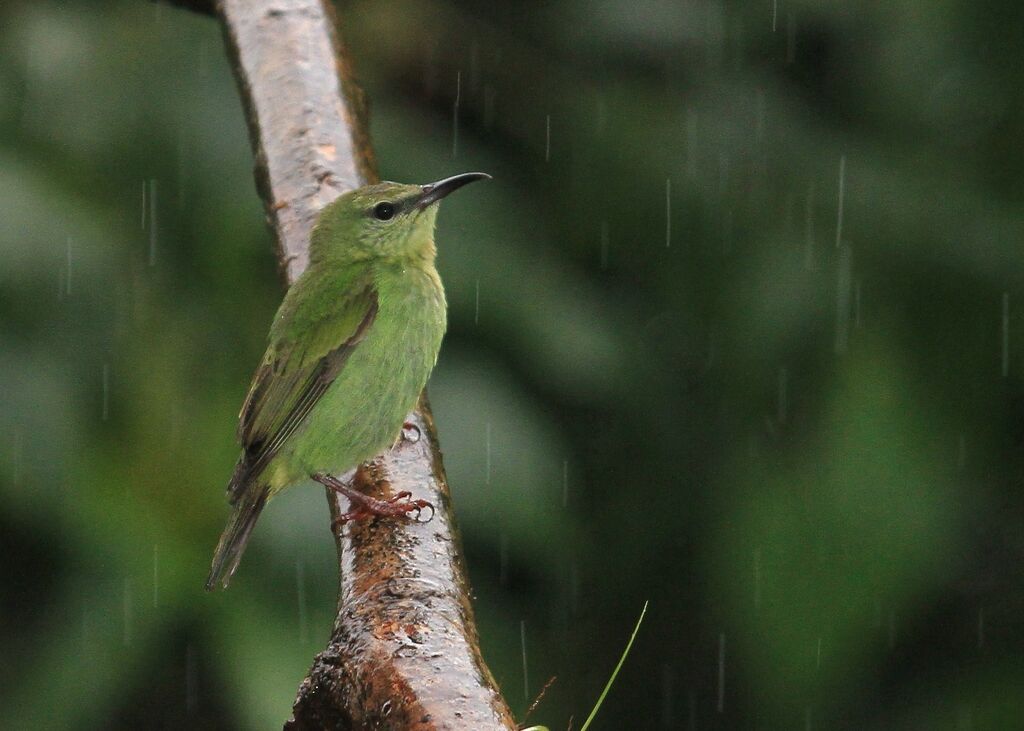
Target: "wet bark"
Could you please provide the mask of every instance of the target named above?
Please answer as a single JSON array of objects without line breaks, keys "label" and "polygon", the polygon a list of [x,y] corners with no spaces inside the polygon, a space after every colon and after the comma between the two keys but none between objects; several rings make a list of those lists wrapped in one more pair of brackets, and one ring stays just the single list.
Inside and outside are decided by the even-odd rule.
[{"label": "wet bark", "polygon": [[[424,523],[379,519],[348,524],[336,535],[340,578],[338,612],[329,646],[315,658],[308,676],[301,684],[286,729],[516,729],[516,724],[481,656],[450,497],[429,405],[424,395],[396,447],[357,470],[356,487],[381,499],[406,489],[437,507],[433,519]],[[308,263],[309,235],[319,210],[341,193],[377,179],[376,165],[367,132],[365,100],[354,80],[331,4],[325,0],[219,0],[176,3],[220,18],[245,107],[254,154],[257,181],[270,224],[276,232],[279,259],[286,282],[292,283]],[[327,491],[332,519],[347,511],[346,500]]]}]

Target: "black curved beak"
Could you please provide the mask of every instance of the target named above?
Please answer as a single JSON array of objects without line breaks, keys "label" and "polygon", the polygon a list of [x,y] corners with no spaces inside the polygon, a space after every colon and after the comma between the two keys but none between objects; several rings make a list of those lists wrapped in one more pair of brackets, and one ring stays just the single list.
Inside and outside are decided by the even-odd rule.
[{"label": "black curved beak", "polygon": [[470,172],[453,176],[422,186],[422,194],[415,202],[415,208],[422,210],[437,202],[456,190],[472,182],[480,180],[491,179],[490,175],[480,172]]}]

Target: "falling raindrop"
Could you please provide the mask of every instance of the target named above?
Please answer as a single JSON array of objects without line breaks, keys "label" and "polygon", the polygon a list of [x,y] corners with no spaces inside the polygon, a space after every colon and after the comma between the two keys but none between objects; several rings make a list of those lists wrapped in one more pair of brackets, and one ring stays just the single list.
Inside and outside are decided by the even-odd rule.
[{"label": "falling raindrop", "polygon": [[186,645],[185,674],[186,686],[185,690],[187,715],[193,715],[198,705],[197,659],[193,645],[190,643]]},{"label": "falling raindrop", "polygon": [[808,187],[805,209],[805,219],[804,234],[805,246],[804,261],[805,269],[813,271],[814,265],[814,207],[815,185],[812,181]]},{"label": "falling raindrop", "polygon": [[308,643],[307,608],[304,571],[304,562],[300,559],[296,559],[296,577],[299,631],[299,642],[302,646]]},{"label": "falling raindrop", "polygon": [[66,283],[66,294],[69,298],[72,293],[72,239],[69,235],[67,239],[66,252],[66,267],[67,271],[65,283]]},{"label": "falling raindrop", "polygon": [[718,713],[724,713],[725,687],[725,670],[726,648],[726,636],[724,632],[719,634],[718,655],[718,677],[717,700],[717,709]]},{"label": "falling raindrop", "polygon": [[850,246],[843,246],[840,250],[837,281],[836,327],[834,350],[836,354],[842,355],[846,353],[848,348],[850,311],[852,252]]},{"label": "falling raindrop", "polygon": [[425,60],[422,65],[423,75],[423,86],[425,98],[431,99],[435,95],[438,84],[437,72],[438,68],[437,58],[438,54],[436,42],[432,40],[424,43],[423,55]]},{"label": "falling raindrop", "polygon": [[177,134],[176,157],[177,166],[176,185],[176,203],[179,209],[183,209],[185,197],[185,185],[187,173],[186,158],[185,129],[184,125],[180,125]]},{"label": "falling raindrop", "polygon": [[483,124],[485,129],[489,129],[493,123],[496,97],[496,90],[492,88],[489,84],[485,84],[483,90],[484,105],[483,110]]},{"label": "falling raindrop", "polygon": [[84,604],[82,610],[82,619],[81,626],[82,646],[83,654],[88,655],[89,635],[89,616],[88,605]]},{"label": "falling raindrop", "polygon": [[666,214],[666,233],[665,231],[666,248],[669,248],[671,243],[671,178],[666,178],[665,194]]},{"label": "falling raindrop", "polygon": [[719,173],[718,184],[718,195],[720,200],[726,200],[726,194],[728,190],[730,167],[730,160],[728,154],[724,151],[719,153],[718,162],[718,169]]},{"label": "falling raindrop", "polygon": [[456,92],[453,107],[453,125],[452,148],[452,158],[457,158],[458,148],[459,118],[459,108],[461,96],[461,69],[457,74]]},{"label": "falling raindrop", "polygon": [[130,577],[125,577],[123,587],[123,644],[128,647],[131,643],[133,638],[133,612],[132,587]]},{"label": "falling raindrop", "polygon": [[209,42],[207,39],[203,39],[199,45],[198,52],[197,69],[199,77],[204,78],[209,75],[209,55]]},{"label": "falling raindrop", "polygon": [[757,434],[750,434],[747,444],[748,444],[747,453],[749,458],[753,459],[757,458],[759,451],[759,442]]},{"label": "falling raindrop", "polygon": [[854,284],[854,325],[855,329],[861,329],[861,281],[857,280]]},{"label": "falling raindrop", "polygon": [[771,23],[772,31],[774,34],[777,30],[778,4],[778,0],[773,0],[772,5],[772,21]]},{"label": "falling raindrop", "polygon": [[842,155],[840,158],[838,178],[838,192],[837,213],[836,236],[836,247],[839,248],[842,243],[842,234],[844,210],[845,184],[846,155]]},{"label": "falling raindrop", "polygon": [[804,725],[805,731],[811,731],[812,727],[812,709],[809,705],[805,710],[804,719]]},{"label": "falling raindrop", "polygon": [[725,213],[723,218],[722,233],[722,237],[723,245],[722,250],[724,255],[730,255],[732,248],[732,243],[734,219],[733,209],[729,208]]},{"label": "falling raindrop", "polygon": [[562,502],[563,508],[567,508],[568,504],[569,494],[568,465],[568,460],[563,460],[562,489]]},{"label": "falling raindrop", "polygon": [[545,123],[545,162],[550,162],[551,135],[551,115],[547,113]]},{"label": "falling raindrop", "polygon": [[509,543],[507,533],[501,532],[499,539],[499,584],[503,587],[507,585],[508,575],[509,551]]},{"label": "falling raindrop", "polygon": [[787,421],[788,413],[788,370],[784,367],[780,367],[778,375],[778,393],[777,416],[777,421],[780,426]]},{"label": "falling raindrop", "polygon": [[604,133],[607,122],[607,110],[604,98],[600,94],[596,95],[595,126],[595,134],[598,138]]},{"label": "falling raindrop", "polygon": [[109,415],[109,387],[110,373],[109,364],[104,363],[102,367],[102,420],[107,422]]},{"label": "falling raindrop", "polygon": [[14,487],[20,487],[22,470],[23,441],[23,435],[22,431],[19,427],[15,432],[13,441],[12,478],[12,483]]},{"label": "falling raindrop", "polygon": [[609,256],[609,231],[607,221],[602,221],[600,229],[600,266],[602,270],[607,269]]},{"label": "falling raindrop", "polygon": [[687,152],[686,165],[686,175],[688,180],[692,181],[696,181],[697,155],[697,115],[692,109],[688,109],[686,115],[686,148]]},{"label": "falling raindrop", "polygon": [[141,227],[144,231],[146,227],[147,209],[147,179],[142,179],[142,195],[141,218]]},{"label": "falling raindrop", "polygon": [[154,608],[159,607],[159,562],[158,545],[154,543],[153,550],[153,592],[152,599]]},{"label": "falling raindrop", "polygon": [[1007,378],[1010,374],[1010,293],[1005,291],[1002,295],[1002,378]]},{"label": "falling raindrop", "polygon": [[480,75],[479,70],[479,55],[480,57],[479,41],[475,39],[471,42],[470,49],[469,76],[469,89],[472,96],[479,88]]},{"label": "falling raindrop", "polygon": [[149,266],[154,266],[156,262],[157,240],[157,179],[150,179],[149,194]]},{"label": "falling raindrop", "polygon": [[791,191],[787,191],[785,198],[785,208],[784,229],[785,235],[787,239],[793,236],[795,216],[796,198],[795,192]]},{"label": "falling raindrop", "polygon": [[787,14],[787,33],[786,56],[786,65],[794,63],[795,59],[796,31],[796,24],[794,14],[791,12]]},{"label": "falling raindrop", "polygon": [[761,564],[761,550],[758,546],[753,553],[753,572],[754,576],[753,587],[753,598],[755,611],[759,609],[761,604],[761,581],[762,577]]},{"label": "falling raindrop", "polygon": [[570,610],[572,615],[577,615],[579,611],[580,583],[579,569],[575,556],[571,559],[569,568],[570,588]]},{"label": "falling raindrop", "polygon": [[674,724],[673,703],[674,698],[673,689],[673,675],[671,666],[666,663],[662,665],[662,728],[672,728]]},{"label": "falling raindrop", "polygon": [[764,136],[766,112],[766,99],[764,89],[757,89],[755,96],[755,139],[756,143],[759,147],[762,145]]},{"label": "falling raindrop", "polygon": [[816,670],[820,670],[821,665],[822,649],[822,637],[818,636],[816,644]]},{"label": "falling raindrop", "polygon": [[475,298],[474,321],[474,325],[478,325],[479,321],[480,303],[480,280],[476,278],[475,285]]},{"label": "falling raindrop", "polygon": [[520,625],[521,650],[522,660],[523,680],[524,698],[527,703],[530,701],[529,693],[528,672],[525,620],[521,620]]},{"label": "falling raindrop", "polygon": [[491,423],[487,422],[485,427],[486,459],[486,463],[485,484],[490,486],[491,478],[492,450],[491,447]]}]

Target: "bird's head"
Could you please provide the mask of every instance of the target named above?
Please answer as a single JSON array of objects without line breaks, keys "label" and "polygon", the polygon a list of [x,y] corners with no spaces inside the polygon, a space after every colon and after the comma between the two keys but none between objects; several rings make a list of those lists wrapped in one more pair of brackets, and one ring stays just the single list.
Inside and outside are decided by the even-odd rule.
[{"label": "bird's head", "polygon": [[433,235],[439,200],[468,183],[491,177],[485,173],[473,172],[453,176],[430,184],[420,185],[385,182],[362,187],[344,194],[324,208],[319,217],[311,238],[311,261],[353,262],[377,259],[397,261],[420,258],[432,258],[434,254]]}]

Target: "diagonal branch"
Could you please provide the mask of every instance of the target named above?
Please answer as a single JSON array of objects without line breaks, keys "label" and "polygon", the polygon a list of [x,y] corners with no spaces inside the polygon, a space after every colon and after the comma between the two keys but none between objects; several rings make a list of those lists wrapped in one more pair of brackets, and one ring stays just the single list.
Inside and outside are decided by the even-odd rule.
[{"label": "diagonal branch", "polygon": [[[428,402],[424,395],[396,447],[357,470],[357,487],[383,499],[403,489],[435,504],[437,512],[430,522],[372,521],[349,523],[337,537],[340,579],[338,613],[329,647],[317,656],[299,691],[286,729],[515,729],[514,720],[481,656],[447,483]],[[259,190],[277,238],[279,259],[287,282],[294,281],[307,265],[309,235],[319,209],[343,192],[378,179],[367,130],[365,103],[337,34],[337,22],[328,0],[171,0],[177,4],[219,16],[246,109]],[[342,498],[327,492],[332,518],[346,511]]]}]

